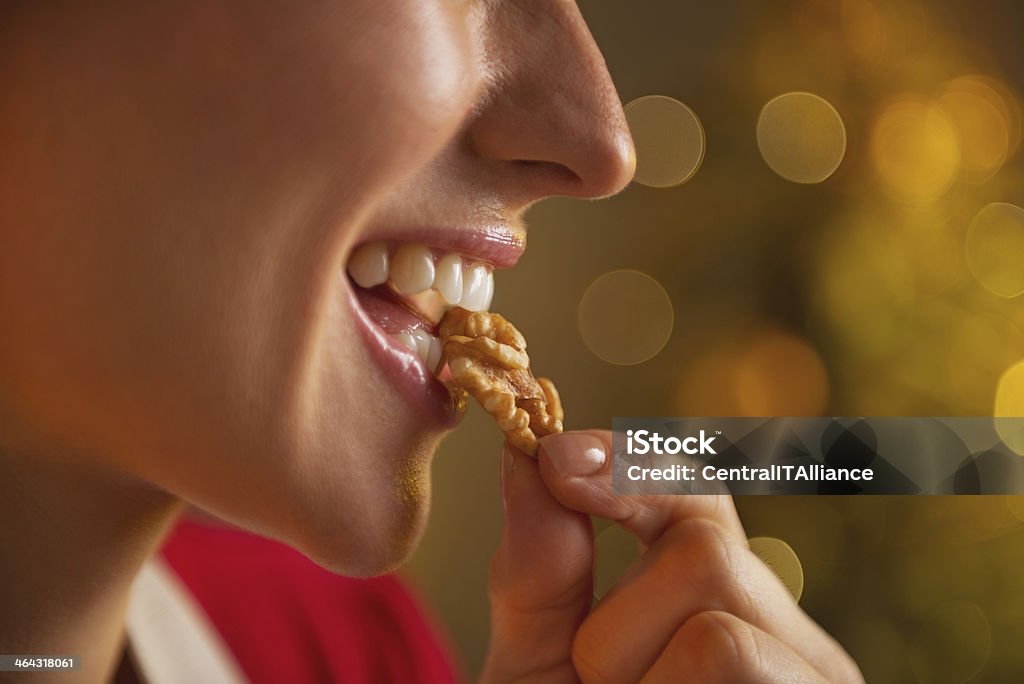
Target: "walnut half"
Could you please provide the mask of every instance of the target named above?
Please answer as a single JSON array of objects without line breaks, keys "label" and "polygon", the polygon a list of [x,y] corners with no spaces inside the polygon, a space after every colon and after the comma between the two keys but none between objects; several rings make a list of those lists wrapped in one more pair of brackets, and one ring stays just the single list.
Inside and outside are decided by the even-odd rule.
[{"label": "walnut half", "polygon": [[564,415],[557,389],[549,379],[534,377],[530,369],[525,340],[521,333],[501,315],[488,312],[473,312],[457,307],[450,310],[439,323],[439,336],[443,345],[443,357],[452,375],[451,383],[469,393],[496,421],[510,444],[531,456],[536,456],[538,438],[562,432]]}]

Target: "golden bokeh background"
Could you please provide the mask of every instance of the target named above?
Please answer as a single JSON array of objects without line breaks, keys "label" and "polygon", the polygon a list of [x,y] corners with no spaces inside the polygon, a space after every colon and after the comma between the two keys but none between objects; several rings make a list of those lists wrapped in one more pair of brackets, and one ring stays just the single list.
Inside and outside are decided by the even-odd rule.
[{"label": "golden bokeh background", "polygon": [[587,287],[581,298],[578,310],[579,334],[591,353],[608,363],[620,365],[637,365],[650,359],[660,352],[670,337],[674,323],[674,311],[670,297],[663,287],[652,277],[639,271],[624,269],[603,274]]},{"label": "golden bokeh background", "polygon": [[638,162],[633,179],[635,183],[651,187],[670,187],[684,183],[696,173],[703,159],[706,147],[706,140],[703,127],[695,112],[682,102],[662,95],[648,95],[636,99],[624,105],[624,112],[633,140]]},{"label": "golden bokeh background", "polygon": [[[580,7],[604,53],[638,141],[638,181],[616,198],[600,202],[548,200],[530,212],[530,247],[518,268],[498,275],[493,308],[517,323],[528,337],[535,368],[558,381],[570,428],[609,427],[614,415],[799,415],[966,416],[1024,415],[1024,156],[1021,151],[1024,78],[1024,4],[1011,0],[812,0],[618,3],[581,0]],[[1024,497],[744,497],[736,502],[749,535],[775,553],[792,548],[801,579],[801,605],[853,654],[871,683],[1024,682]],[[497,469],[501,435],[476,409],[443,446],[435,462],[434,510],[427,533],[409,572],[449,630],[470,674],[479,672],[487,642],[486,566],[502,528]],[[616,272],[648,276],[668,300],[642,321],[621,309],[622,291],[587,291]],[[599,583],[620,572],[635,549],[599,523]],[[622,323],[638,326],[634,348],[623,334]]]},{"label": "golden bokeh background", "polygon": [[758,146],[768,166],[782,177],[794,182],[810,184],[823,182],[838,168],[845,154],[846,144],[845,126],[840,115],[831,104],[824,99],[811,93],[795,92],[779,95],[768,102],[760,112],[756,128]]}]

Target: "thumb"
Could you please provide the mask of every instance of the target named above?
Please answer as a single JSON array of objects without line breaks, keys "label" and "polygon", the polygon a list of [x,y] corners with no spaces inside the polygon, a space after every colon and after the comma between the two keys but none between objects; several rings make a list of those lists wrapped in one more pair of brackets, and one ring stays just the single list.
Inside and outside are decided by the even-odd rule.
[{"label": "thumb", "polygon": [[588,516],[566,508],[551,496],[540,474],[537,461],[506,444],[502,456],[502,492],[505,515],[505,525],[500,546],[492,559],[490,568],[491,644],[483,677],[484,682],[503,682],[543,676],[545,681],[577,681],[570,658],[575,631],[591,605],[592,589],[593,534]]}]

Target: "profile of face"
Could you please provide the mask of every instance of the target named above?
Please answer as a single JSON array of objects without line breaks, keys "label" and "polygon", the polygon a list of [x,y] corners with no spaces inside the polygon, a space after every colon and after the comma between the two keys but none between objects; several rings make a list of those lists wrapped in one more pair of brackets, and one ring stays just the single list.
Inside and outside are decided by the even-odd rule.
[{"label": "profile of face", "polygon": [[[520,216],[529,205],[546,196],[600,197],[620,191],[633,174],[633,152],[618,98],[577,7],[563,0],[247,0],[102,1],[86,3],[20,3],[0,11],[0,321],[0,446],[42,458],[80,461],[128,481],[152,484],[245,526],[291,543],[325,566],[350,574],[380,573],[403,561],[418,540],[429,504],[429,463],[437,442],[457,419],[447,393],[422,360],[431,351],[410,351],[397,333],[429,328],[380,279],[410,292],[462,283],[462,295],[483,307],[490,269],[512,266],[525,244]],[[363,288],[347,274],[352,256],[364,245],[358,269]]]}]

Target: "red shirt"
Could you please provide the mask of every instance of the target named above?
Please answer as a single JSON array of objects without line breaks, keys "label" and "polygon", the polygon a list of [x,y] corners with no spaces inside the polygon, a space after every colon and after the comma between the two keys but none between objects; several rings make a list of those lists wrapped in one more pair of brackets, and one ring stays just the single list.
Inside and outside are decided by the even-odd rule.
[{"label": "red shirt", "polygon": [[354,579],[331,574],[289,547],[231,528],[185,520],[174,530],[163,548],[163,557],[201,606],[252,683],[395,682],[449,683],[461,680],[435,628],[411,594],[394,575],[368,579]]}]

